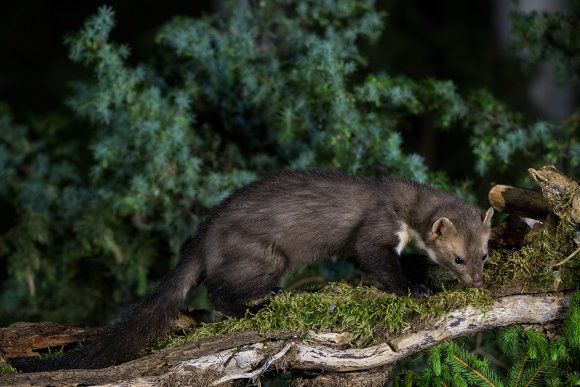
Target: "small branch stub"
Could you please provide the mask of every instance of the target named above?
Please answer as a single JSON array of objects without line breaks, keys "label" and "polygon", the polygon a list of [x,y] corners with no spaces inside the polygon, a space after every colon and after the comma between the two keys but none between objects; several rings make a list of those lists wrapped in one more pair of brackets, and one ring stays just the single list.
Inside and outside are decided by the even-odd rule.
[{"label": "small branch stub", "polygon": [[550,205],[543,196],[542,193],[531,189],[514,187],[507,185],[496,185],[490,191],[488,195],[489,202],[495,210],[528,218],[539,220],[544,220],[552,213],[552,209]]}]

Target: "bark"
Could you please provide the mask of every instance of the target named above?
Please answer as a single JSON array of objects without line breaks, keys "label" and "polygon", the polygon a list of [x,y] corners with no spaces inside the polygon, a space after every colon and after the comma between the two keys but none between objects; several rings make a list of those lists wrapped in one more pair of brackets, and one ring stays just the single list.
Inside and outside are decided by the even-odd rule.
[{"label": "bark", "polygon": [[[0,386],[43,385],[98,385],[111,386],[195,385],[223,385],[239,379],[257,379],[266,372],[294,370],[304,372],[345,373],[342,381],[366,377],[361,371],[384,369],[398,360],[448,340],[493,328],[515,324],[540,324],[562,319],[568,311],[571,292],[557,292],[548,294],[512,295],[497,299],[488,311],[472,306],[452,312],[432,321],[423,329],[413,330],[366,348],[344,348],[343,343],[349,338],[345,332],[303,335],[297,331],[279,332],[273,335],[253,333],[232,334],[204,340],[154,354],[114,367],[98,370],[69,370],[46,373],[24,374],[0,378]],[[361,381],[355,383],[363,385],[377,385],[379,379],[376,374],[369,373],[367,382]],[[321,378],[341,384],[340,378],[333,374]],[[388,372],[383,372],[385,378]]]},{"label": "bark", "polygon": [[541,192],[531,189],[514,187],[507,185],[496,185],[490,191],[488,195],[489,202],[496,211],[498,211],[520,216],[540,220],[544,220],[551,214],[552,210],[551,206],[543,196]]},{"label": "bark", "polygon": [[497,185],[492,188],[488,194],[488,198],[493,208],[498,211],[529,218],[540,220],[544,220],[552,214],[561,204],[562,199],[568,198],[568,207],[566,210],[574,222],[580,223],[580,187],[576,182],[568,178],[562,174],[553,166],[545,166],[537,170],[530,168],[528,171],[530,175],[541,187],[541,192],[531,189],[514,187],[507,185]]},{"label": "bark", "polygon": [[19,322],[11,325],[5,328],[0,328],[0,355],[5,358],[23,357],[34,356],[38,355],[37,350],[55,347],[65,346],[69,344],[91,339],[95,330],[96,329],[80,325],[67,325],[50,322],[35,323]]},{"label": "bark", "polygon": [[571,220],[580,225],[580,186],[574,181],[570,179],[557,170],[554,166],[545,166],[537,170],[530,168],[527,170],[534,180],[540,185],[542,192],[548,203],[555,208],[555,212],[559,216],[565,215],[569,216]]}]

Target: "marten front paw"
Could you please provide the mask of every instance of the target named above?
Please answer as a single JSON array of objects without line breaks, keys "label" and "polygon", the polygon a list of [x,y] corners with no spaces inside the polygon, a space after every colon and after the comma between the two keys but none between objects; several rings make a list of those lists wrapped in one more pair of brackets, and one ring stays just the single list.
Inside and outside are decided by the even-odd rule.
[{"label": "marten front paw", "polygon": [[427,297],[433,294],[433,291],[425,285],[421,284],[414,287],[412,291],[412,295],[416,298],[422,298]]}]

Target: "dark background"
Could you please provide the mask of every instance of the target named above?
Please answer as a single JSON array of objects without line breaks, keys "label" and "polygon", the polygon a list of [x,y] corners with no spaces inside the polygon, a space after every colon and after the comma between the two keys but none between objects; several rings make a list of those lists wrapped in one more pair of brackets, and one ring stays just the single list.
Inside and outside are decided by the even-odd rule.
[{"label": "dark background", "polygon": [[[34,117],[57,111],[66,111],[67,85],[73,80],[91,75],[68,59],[63,40],[66,35],[78,29],[86,18],[104,4],[112,6],[117,16],[117,24],[113,32],[113,40],[127,44],[132,48],[131,61],[143,60],[156,50],[154,37],[158,27],[176,15],[198,16],[209,13],[223,11],[223,3],[219,1],[156,1],[132,2],[124,1],[108,2],[89,0],[74,2],[23,1],[5,3],[0,14],[0,50],[3,54],[0,63],[0,100],[8,103],[17,122],[26,122]],[[379,7],[388,13],[385,30],[380,40],[375,45],[365,45],[364,54],[370,60],[367,70],[404,75],[413,78],[430,77],[453,80],[462,94],[476,88],[486,87],[500,100],[517,110],[534,113],[527,101],[526,86],[528,79],[513,54],[502,48],[496,28],[497,24],[495,2],[484,0],[465,2],[456,0],[434,2],[410,0],[395,2],[378,2]],[[444,170],[453,178],[465,178],[461,163],[445,161],[450,159],[438,157],[453,149],[458,158],[470,163],[470,151],[465,146],[466,142],[455,134],[438,133],[423,122],[418,122],[403,131],[404,138],[413,140],[404,142],[407,151],[416,152],[424,156],[429,167]]]}]

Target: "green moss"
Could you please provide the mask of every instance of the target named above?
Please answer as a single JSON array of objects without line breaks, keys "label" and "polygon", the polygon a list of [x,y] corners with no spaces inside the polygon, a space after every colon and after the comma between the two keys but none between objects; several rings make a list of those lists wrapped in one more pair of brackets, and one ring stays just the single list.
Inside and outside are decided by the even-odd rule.
[{"label": "green moss", "polygon": [[580,277],[580,253],[563,265],[559,266],[553,266],[563,260],[574,251],[574,238],[576,234],[576,225],[563,209],[564,205],[560,205],[557,212],[560,216],[560,222],[556,230],[552,230],[548,225],[544,225],[533,232],[530,243],[518,250],[498,250],[493,252],[484,273],[484,281],[492,291],[515,285],[524,287],[526,291],[567,288],[574,288]]},{"label": "green moss", "polygon": [[265,332],[288,329],[323,331],[347,332],[351,333],[351,345],[362,346],[372,343],[378,336],[399,333],[412,325],[419,324],[428,318],[438,316],[445,312],[468,305],[477,305],[486,310],[492,301],[490,293],[484,290],[472,289],[465,291],[444,291],[433,296],[422,299],[416,299],[410,296],[399,297],[370,286],[352,286],[343,282],[329,284],[320,291],[314,293],[282,294],[272,298],[266,307],[254,315],[239,319],[229,318],[218,323],[204,324],[188,333],[185,338],[171,340],[170,346],[179,345],[183,343],[226,333],[249,331]]},{"label": "green moss", "polygon": [[561,262],[575,250],[574,238],[578,236],[578,227],[572,215],[573,207],[573,200],[579,188],[575,183],[560,184],[565,187],[565,192],[554,195],[549,190],[544,194],[549,202],[553,204],[554,212],[559,217],[559,223],[556,230],[552,230],[547,224],[532,232],[531,240],[527,245],[516,251],[499,250],[493,253],[485,272],[485,281],[493,291],[516,284],[529,291],[551,289],[574,288],[580,279],[580,253],[562,265],[555,265]]},{"label": "green moss", "polygon": [[[60,347],[60,349],[54,350],[48,347],[48,352],[40,354],[36,359],[40,360],[44,360],[58,358],[63,356],[65,352],[64,351],[64,347]],[[19,373],[19,371],[6,362],[0,357],[0,377]]]},{"label": "green moss", "polygon": [[47,352],[40,353],[38,357],[36,358],[39,360],[44,360],[55,359],[63,357],[65,354],[65,348],[66,347],[63,346],[59,347],[55,347],[47,348]]},{"label": "green moss", "polygon": [[16,374],[19,372],[9,364],[2,361],[0,361],[0,377],[8,375]]}]

